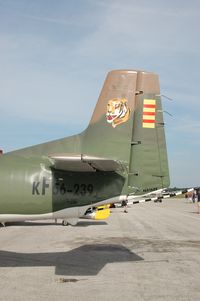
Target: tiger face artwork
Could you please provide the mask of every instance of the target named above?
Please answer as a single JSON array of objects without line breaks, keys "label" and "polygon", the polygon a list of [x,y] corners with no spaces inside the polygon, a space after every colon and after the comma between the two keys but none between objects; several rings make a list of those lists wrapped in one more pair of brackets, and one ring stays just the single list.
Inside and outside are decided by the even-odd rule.
[{"label": "tiger face artwork", "polygon": [[107,109],[106,118],[108,123],[112,124],[113,129],[114,128],[118,125],[125,122],[129,119],[130,115],[130,110],[127,105],[127,99],[123,98],[114,98],[110,100],[109,100],[107,105]]}]

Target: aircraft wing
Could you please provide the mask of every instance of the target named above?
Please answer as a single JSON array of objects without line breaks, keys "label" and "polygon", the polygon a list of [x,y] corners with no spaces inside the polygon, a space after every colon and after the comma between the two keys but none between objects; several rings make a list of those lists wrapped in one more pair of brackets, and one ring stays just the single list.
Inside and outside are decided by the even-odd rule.
[{"label": "aircraft wing", "polygon": [[105,172],[121,170],[124,168],[122,163],[119,161],[106,158],[97,157],[80,154],[75,155],[73,154],[52,154],[54,155],[49,155],[49,158],[52,164],[51,167],[55,169],[67,171],[78,172],[88,172],[105,171]]}]

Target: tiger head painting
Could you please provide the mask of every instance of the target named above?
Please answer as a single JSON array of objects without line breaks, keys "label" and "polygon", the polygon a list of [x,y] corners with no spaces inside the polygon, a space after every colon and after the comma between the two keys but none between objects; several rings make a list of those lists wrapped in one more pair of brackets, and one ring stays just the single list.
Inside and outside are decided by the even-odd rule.
[{"label": "tiger head painting", "polygon": [[127,105],[127,99],[123,98],[114,98],[110,100],[109,100],[107,105],[107,109],[106,118],[108,123],[112,124],[113,129],[114,128],[118,125],[125,122],[129,119],[130,115],[130,110]]}]

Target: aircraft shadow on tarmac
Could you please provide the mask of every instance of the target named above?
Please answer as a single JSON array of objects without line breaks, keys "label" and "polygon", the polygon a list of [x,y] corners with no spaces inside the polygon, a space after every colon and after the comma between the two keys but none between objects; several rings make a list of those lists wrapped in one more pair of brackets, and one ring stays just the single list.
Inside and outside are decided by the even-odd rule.
[{"label": "aircraft shadow on tarmac", "polygon": [[18,253],[6,251],[0,251],[0,267],[40,267],[55,266],[55,275],[76,276],[82,276],[97,275],[102,268],[108,263],[127,262],[141,261],[143,258],[135,254],[125,247],[121,245],[115,244],[87,244],[67,252],[39,253]]},{"label": "aircraft shadow on tarmac", "polygon": [[[11,226],[62,226],[62,223],[60,222],[57,223],[53,222],[47,222],[29,221],[26,221],[22,222],[12,222],[6,223],[6,227]],[[72,227],[85,227],[97,225],[109,225],[104,221],[94,221],[88,220],[90,221],[85,220],[84,221],[80,221],[74,226]]]}]

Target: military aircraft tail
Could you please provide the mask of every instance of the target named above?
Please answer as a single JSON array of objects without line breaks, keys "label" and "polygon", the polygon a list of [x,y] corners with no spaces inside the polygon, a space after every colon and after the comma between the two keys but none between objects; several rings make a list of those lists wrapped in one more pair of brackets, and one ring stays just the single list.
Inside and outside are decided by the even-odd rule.
[{"label": "military aircraft tail", "polygon": [[148,192],[169,186],[169,176],[167,155],[165,137],[163,116],[158,75],[150,72],[129,70],[116,70],[109,73],[106,79],[95,109],[88,127],[83,134],[82,147],[82,153],[117,160],[123,163],[127,171],[127,186],[129,194],[136,193],[144,193]]},{"label": "military aircraft tail", "polygon": [[14,152],[14,155],[28,158],[33,157],[46,157],[50,158],[50,165],[54,162],[52,167],[61,170],[82,172],[83,171],[110,171],[117,172],[119,165],[123,166],[123,177],[125,181],[126,190],[122,189],[124,194],[145,193],[164,188],[169,186],[169,176],[167,155],[165,137],[163,116],[158,75],[151,72],[132,70],[115,70],[108,73],[93,114],[89,124],[86,130],[80,134],[73,136],[30,147]]}]

